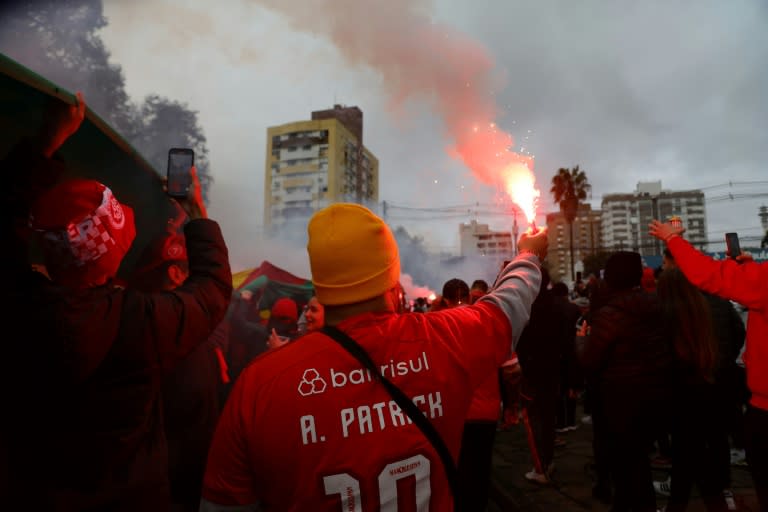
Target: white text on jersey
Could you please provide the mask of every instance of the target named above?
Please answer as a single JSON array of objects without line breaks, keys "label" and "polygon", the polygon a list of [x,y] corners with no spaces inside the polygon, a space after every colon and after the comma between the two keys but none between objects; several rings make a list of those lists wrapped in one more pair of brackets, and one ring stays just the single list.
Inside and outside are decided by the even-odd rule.
[{"label": "white text on jersey", "polygon": [[[396,428],[411,424],[412,420],[405,414],[394,400],[390,400],[341,409],[339,413],[341,433],[344,438],[348,438],[352,434],[362,435],[375,432],[379,432],[392,427]],[[432,419],[443,416],[443,410],[441,392],[437,392],[414,396],[412,400],[427,418]],[[326,441],[325,435],[318,435],[315,419],[312,415],[305,415],[300,418],[302,441],[304,445]]]},{"label": "white text on jersey", "polygon": [[[416,358],[397,362],[392,360],[387,364],[380,365],[380,372],[384,377],[391,378],[398,376],[404,376],[410,373],[416,373],[430,370],[427,354],[424,352]],[[355,385],[374,381],[373,376],[369,370],[361,368],[355,369],[347,373],[330,368],[330,376],[333,389],[343,387],[348,384]]]}]

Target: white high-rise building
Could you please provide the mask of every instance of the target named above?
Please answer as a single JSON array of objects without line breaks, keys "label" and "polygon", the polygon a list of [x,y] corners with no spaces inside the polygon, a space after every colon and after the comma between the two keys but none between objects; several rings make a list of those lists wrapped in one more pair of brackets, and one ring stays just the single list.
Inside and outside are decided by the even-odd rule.
[{"label": "white high-rise building", "polygon": [[703,250],[707,242],[706,214],[704,193],[700,190],[672,191],[662,189],[661,181],[638,183],[634,193],[605,194],[601,204],[602,214],[602,246],[608,250],[634,250],[644,255],[660,255],[664,245],[648,234],[648,226],[652,219],[666,221],[673,216],[678,216],[682,219],[683,225],[686,229],[685,238]]},{"label": "white high-rise building", "polygon": [[513,255],[514,246],[511,232],[492,231],[487,224],[480,224],[473,220],[468,223],[463,223],[459,225],[460,242],[460,254],[462,257],[481,256],[491,257],[501,260],[511,259]]}]

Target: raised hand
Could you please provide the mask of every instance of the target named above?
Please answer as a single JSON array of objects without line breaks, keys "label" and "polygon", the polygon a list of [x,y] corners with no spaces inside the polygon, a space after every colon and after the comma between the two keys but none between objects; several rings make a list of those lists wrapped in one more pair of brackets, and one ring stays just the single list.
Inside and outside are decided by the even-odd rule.
[{"label": "raised hand", "polygon": [[539,228],[535,233],[529,229],[522,233],[517,244],[519,253],[529,252],[535,254],[543,262],[547,255],[548,241],[547,228]]},{"label": "raised hand", "polygon": [[51,105],[44,115],[42,131],[40,135],[43,153],[46,157],[50,158],[63,144],[66,140],[78,130],[83,121],[85,116],[86,106],[83,96],[81,92],[77,92],[74,103],[70,105],[58,99],[53,99]]},{"label": "raised hand", "polygon": [[207,210],[202,198],[202,189],[196,168],[193,166],[190,171],[192,182],[189,188],[188,198],[178,198],[176,199],[191,220],[203,218],[207,218]]},{"label": "raised hand", "polygon": [[663,223],[655,219],[649,224],[649,234],[661,240],[666,242],[675,236],[681,235],[685,232],[685,228],[681,227],[676,227],[669,223]]},{"label": "raised hand", "polygon": [[282,338],[278,335],[275,329],[272,329],[270,336],[267,342],[268,349],[274,349],[282,346],[288,343],[290,340]]}]

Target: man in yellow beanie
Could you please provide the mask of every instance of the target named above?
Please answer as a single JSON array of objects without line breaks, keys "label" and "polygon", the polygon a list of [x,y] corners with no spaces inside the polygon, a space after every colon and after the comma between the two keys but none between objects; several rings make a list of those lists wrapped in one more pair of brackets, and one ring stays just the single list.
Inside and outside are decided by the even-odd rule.
[{"label": "man in yellow beanie", "polygon": [[[504,268],[491,291],[471,306],[418,315],[398,313],[400,265],[397,244],[388,226],[368,209],[355,204],[336,204],[316,213],[310,221],[308,250],[316,295],[325,308],[326,325],[339,329],[313,332],[291,344],[263,355],[246,369],[234,387],[217,428],[206,468],[201,511],[252,510],[259,505],[265,510],[360,511],[397,510],[399,503],[410,503],[409,510],[452,511],[453,501],[445,465],[431,442],[375,376],[376,371],[401,389],[435,428],[455,463],[460,447],[462,430],[474,389],[490,375],[496,375],[527,322],[531,305],[539,290],[541,275],[539,266],[547,250],[546,230],[521,236],[518,246],[521,253]],[[375,366],[369,370],[336,341],[339,330],[353,339],[366,351]]]}]

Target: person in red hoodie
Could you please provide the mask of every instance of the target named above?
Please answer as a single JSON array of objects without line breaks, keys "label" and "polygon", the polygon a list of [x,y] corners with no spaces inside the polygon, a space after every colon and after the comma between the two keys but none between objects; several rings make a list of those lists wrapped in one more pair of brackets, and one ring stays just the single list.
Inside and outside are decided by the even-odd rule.
[{"label": "person in red hoodie", "polygon": [[681,236],[686,229],[655,220],[648,226],[650,234],[666,243],[677,265],[691,283],[705,291],[739,303],[748,308],[749,312],[746,335],[746,349],[743,357],[747,375],[747,384],[752,394],[746,415],[746,455],[761,510],[768,510],[768,263],[757,263],[747,254],[734,255],[726,260],[715,260],[697,250]]}]

